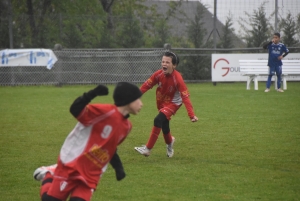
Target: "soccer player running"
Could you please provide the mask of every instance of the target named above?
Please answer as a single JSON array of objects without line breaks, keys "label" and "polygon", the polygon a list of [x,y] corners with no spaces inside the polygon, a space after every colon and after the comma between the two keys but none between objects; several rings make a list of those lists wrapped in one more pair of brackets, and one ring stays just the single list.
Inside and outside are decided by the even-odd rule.
[{"label": "soccer player running", "polygon": [[131,130],[132,126],[130,121],[128,120],[129,114],[138,114],[142,106],[142,102],[140,98],[142,94],[139,88],[135,85],[125,82],[119,82],[116,86],[113,94],[114,104],[89,104],[91,100],[98,96],[108,95],[108,89],[105,85],[100,85],[79,97],[74,101],[70,108],[70,112],[78,121],[75,127],[66,138],[60,152],[58,159],[57,164],[49,166],[43,166],[35,170],[33,175],[36,180],[43,182],[40,191],[41,201],[62,201],[67,200],[69,196],[71,201],[89,201],[102,175],[105,171],[109,162],[115,170],[117,181],[122,180],[125,176],[123,165],[116,151],[118,145],[122,143]]},{"label": "soccer player running", "polygon": [[156,98],[157,108],[159,111],[158,115],[154,119],[154,125],[147,143],[145,146],[135,147],[136,151],[145,156],[149,156],[151,150],[154,146],[156,142],[161,131],[162,130],[165,142],[167,145],[167,156],[172,157],[174,153],[173,146],[175,139],[171,134],[169,124],[172,115],[175,115],[176,111],[181,107],[182,103],[184,103],[189,117],[192,122],[195,122],[199,119],[195,116],[191,102],[189,98],[190,95],[182,77],[180,73],[174,69],[179,65],[179,60],[178,56],[174,53],[169,51],[164,53],[162,59],[161,63],[162,69],[154,72],[148,80],[141,85],[140,90],[144,93],[150,89],[157,84],[156,94]]},{"label": "soccer player running", "polygon": [[281,61],[284,57],[288,55],[289,51],[286,46],[282,43],[278,42],[280,41],[280,33],[274,33],[272,41],[264,43],[263,46],[264,49],[268,49],[269,55],[268,60],[269,72],[268,79],[267,79],[265,92],[269,92],[270,90],[272,76],[276,73],[277,79],[277,91],[280,92],[285,92],[281,89],[281,85],[282,65],[282,61]]}]

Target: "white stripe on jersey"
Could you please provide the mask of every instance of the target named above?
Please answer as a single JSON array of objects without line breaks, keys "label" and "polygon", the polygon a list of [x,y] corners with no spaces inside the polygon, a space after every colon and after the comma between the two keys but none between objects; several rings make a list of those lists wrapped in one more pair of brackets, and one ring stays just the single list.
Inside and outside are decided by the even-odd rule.
[{"label": "white stripe on jersey", "polygon": [[82,154],[90,137],[92,128],[93,128],[93,125],[89,126],[85,126],[79,122],[78,122],[75,127],[70,133],[67,137],[61,149],[60,153],[60,157],[61,161],[65,164],[70,162],[72,161]]},{"label": "white stripe on jersey", "polygon": [[70,133],[65,140],[60,152],[60,157],[61,161],[65,164],[70,162],[74,160],[79,156],[81,155],[85,148],[90,138],[91,132],[93,125],[99,122],[113,114],[116,110],[114,109],[106,113],[91,120],[88,123],[89,126],[84,126],[82,123],[78,122],[75,127]]}]

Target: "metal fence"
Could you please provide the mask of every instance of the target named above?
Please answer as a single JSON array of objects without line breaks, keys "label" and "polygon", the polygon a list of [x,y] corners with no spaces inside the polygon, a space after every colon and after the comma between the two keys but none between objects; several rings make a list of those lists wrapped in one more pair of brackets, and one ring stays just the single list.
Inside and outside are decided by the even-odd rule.
[{"label": "metal fence", "polygon": [[[10,67],[0,67],[0,85],[4,86],[27,85],[59,85],[82,84],[95,84],[102,83],[106,84],[115,83],[121,81],[126,81],[136,83],[143,83],[152,73],[161,68],[161,59],[162,55],[167,49],[160,49],[73,49],[53,50],[58,59],[53,68],[49,70],[45,67],[30,67],[26,66]],[[182,74],[186,82],[192,82],[211,81],[211,53],[261,53],[266,51],[260,48],[234,49],[193,49],[175,48],[171,50],[175,52],[179,55],[180,62],[177,68]],[[300,48],[288,48],[293,52],[300,52]]]},{"label": "metal fence", "polygon": [[57,57],[59,59],[50,71],[44,67],[30,67],[26,66],[10,67],[4,67],[0,68],[0,85],[47,85],[83,84],[106,83],[115,83],[119,81],[142,82],[156,70],[160,68],[160,59],[164,49],[152,50],[94,50],[85,49],[87,50],[66,49],[53,51]]}]

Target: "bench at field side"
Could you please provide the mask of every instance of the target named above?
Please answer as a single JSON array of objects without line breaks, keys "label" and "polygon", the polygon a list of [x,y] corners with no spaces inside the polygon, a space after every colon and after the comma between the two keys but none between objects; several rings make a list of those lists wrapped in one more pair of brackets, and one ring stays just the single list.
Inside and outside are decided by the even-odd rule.
[{"label": "bench at field side", "polygon": [[[240,67],[240,71],[241,75],[246,76],[248,76],[246,89],[250,91],[250,86],[252,79],[254,82],[254,89],[258,91],[258,76],[268,76],[269,72],[269,68],[267,65],[268,61],[266,60],[239,60]],[[300,60],[282,60],[283,65],[282,66],[282,75],[283,89],[286,90],[287,88],[287,76],[300,76]],[[274,75],[272,76],[275,77],[275,89],[277,89],[277,77],[278,76]]]}]

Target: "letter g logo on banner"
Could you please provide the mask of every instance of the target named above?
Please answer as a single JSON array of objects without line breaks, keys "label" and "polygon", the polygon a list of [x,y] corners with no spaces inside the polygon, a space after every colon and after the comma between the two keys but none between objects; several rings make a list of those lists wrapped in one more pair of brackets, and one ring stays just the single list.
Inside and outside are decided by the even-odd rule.
[{"label": "letter g logo on banner", "polygon": [[[214,64],[214,70],[216,67],[217,63],[222,62],[220,61],[224,61],[228,64],[229,64],[228,60],[224,59],[225,58],[221,58],[217,60],[216,60]],[[230,67],[222,67],[222,70],[223,68],[226,72],[221,76],[224,77],[229,73]]]}]

